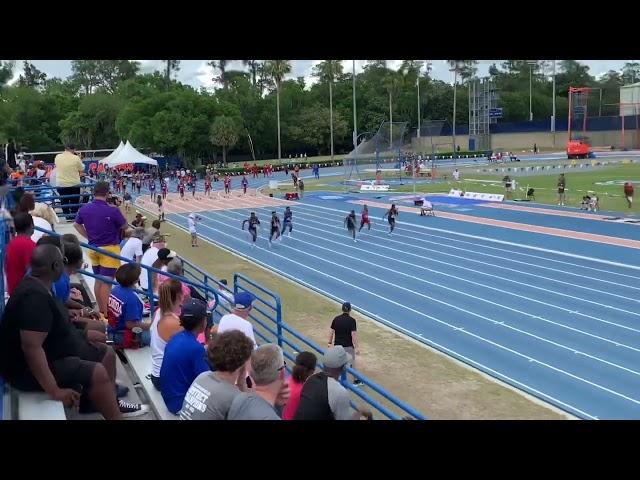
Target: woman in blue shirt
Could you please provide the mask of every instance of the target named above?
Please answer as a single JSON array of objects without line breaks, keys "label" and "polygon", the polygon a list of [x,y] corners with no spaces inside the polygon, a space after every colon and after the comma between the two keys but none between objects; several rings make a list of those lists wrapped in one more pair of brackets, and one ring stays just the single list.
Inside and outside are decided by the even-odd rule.
[{"label": "woman in blue shirt", "polygon": [[205,347],[197,341],[197,336],[204,332],[207,322],[206,303],[196,299],[191,299],[182,305],[182,310],[180,316],[180,324],[185,330],[174,335],[166,345],[160,373],[161,394],[169,411],[176,414],[180,411],[186,394],[192,383],[198,375],[211,369],[206,359]]}]

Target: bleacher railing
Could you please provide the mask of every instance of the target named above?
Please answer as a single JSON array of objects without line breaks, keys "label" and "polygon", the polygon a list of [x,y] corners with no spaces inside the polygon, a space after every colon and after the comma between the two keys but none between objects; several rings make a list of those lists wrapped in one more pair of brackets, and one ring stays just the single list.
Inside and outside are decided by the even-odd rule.
[{"label": "bleacher railing", "polygon": [[[254,333],[259,343],[277,343],[282,349],[285,357],[294,365],[296,355],[303,351],[310,351],[316,354],[320,360],[324,354],[324,349],[289,326],[283,321],[281,300],[279,296],[275,293],[240,273],[234,273],[233,292],[209,274],[187,260],[182,259],[185,275],[198,280],[202,278],[202,282],[217,283],[225,293],[233,294],[244,291],[251,293],[255,296],[256,300],[249,316],[254,325]],[[392,395],[379,385],[357,371],[349,367],[341,378],[341,383],[345,388],[371,408],[389,419],[400,419],[407,416],[423,420],[427,418],[412,407]],[[221,314],[227,313],[231,309],[217,302]],[[362,386],[353,386],[353,379],[362,382]],[[352,406],[356,407],[356,403],[352,402]]]}]

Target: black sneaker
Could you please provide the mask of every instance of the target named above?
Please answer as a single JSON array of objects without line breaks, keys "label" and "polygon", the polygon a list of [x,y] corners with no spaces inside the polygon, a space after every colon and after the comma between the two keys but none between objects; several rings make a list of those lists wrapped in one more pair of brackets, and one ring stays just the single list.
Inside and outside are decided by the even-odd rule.
[{"label": "black sneaker", "polygon": [[364,385],[363,382],[357,379],[355,381],[354,379],[353,386],[360,386]]},{"label": "black sneaker", "polygon": [[133,417],[145,414],[150,410],[148,405],[127,402],[123,400],[118,400],[118,403],[121,414],[126,418],[129,417]]}]

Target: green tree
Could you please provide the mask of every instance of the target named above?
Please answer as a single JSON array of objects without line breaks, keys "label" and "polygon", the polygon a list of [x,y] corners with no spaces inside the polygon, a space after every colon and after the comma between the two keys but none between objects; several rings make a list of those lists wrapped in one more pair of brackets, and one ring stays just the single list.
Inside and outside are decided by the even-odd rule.
[{"label": "green tree", "polygon": [[291,71],[291,62],[288,60],[267,60],[265,63],[265,69],[269,77],[272,79],[276,89],[276,97],[278,140],[278,159],[282,159],[281,148],[281,137],[280,114],[280,88],[285,76]]},{"label": "green tree", "polygon": [[30,61],[24,60],[23,63],[23,74],[20,75],[18,82],[19,85],[38,89],[43,88],[46,82],[47,75],[35,67]]},{"label": "green tree", "polygon": [[238,126],[236,122],[233,118],[225,116],[218,116],[214,121],[211,127],[210,136],[211,142],[215,145],[221,146],[223,153],[223,162],[225,166],[227,165],[226,154],[228,149],[232,147],[237,143],[239,134],[238,130]]},{"label": "green tree", "polygon": [[334,159],[334,139],[333,128],[334,124],[333,119],[333,84],[337,76],[341,76],[343,72],[342,61],[340,60],[326,60],[321,62],[315,66],[312,75],[320,79],[320,81],[328,83],[329,89],[329,102],[330,124],[330,151],[331,159]]},{"label": "green tree", "polygon": [[122,107],[122,102],[118,97],[105,93],[98,93],[90,95],[83,96],[76,111],[72,112],[60,121],[60,137],[63,142],[72,140],[87,149],[109,148],[118,143],[119,138],[116,129],[116,119]]},{"label": "green tree", "polygon": [[162,60],[165,64],[165,80],[166,86],[168,89],[171,82],[171,78],[172,72],[176,72],[180,70],[180,66],[181,60]]},{"label": "green tree", "polygon": [[13,75],[14,62],[12,61],[4,62],[6,61],[0,61],[0,93],[4,87],[5,87],[12,77]]},{"label": "green tree", "polygon": [[636,62],[628,62],[624,64],[622,71],[622,80],[625,85],[635,83],[640,81],[640,63]]},{"label": "green tree", "polygon": [[231,60],[210,60],[207,64],[215,70],[219,71],[219,75],[213,78],[214,81],[221,84],[223,87],[223,89],[227,89],[229,80],[226,75],[227,71],[227,66]]},{"label": "green tree", "polygon": [[288,132],[291,137],[297,142],[302,145],[314,148],[318,155],[321,155],[330,144],[332,133],[339,140],[344,138],[348,135],[349,127],[347,122],[339,112],[335,112],[333,120],[333,132],[329,120],[329,109],[317,103],[302,110],[298,116],[297,121],[293,124],[289,125]]},{"label": "green tree", "polygon": [[243,64],[249,68],[251,76],[252,82],[254,89],[257,85],[257,81],[258,75],[262,61],[258,60],[242,60]]},{"label": "green tree", "polygon": [[99,66],[97,60],[72,60],[71,65],[72,71],[71,80],[77,85],[78,89],[86,95],[93,93],[99,84]]}]

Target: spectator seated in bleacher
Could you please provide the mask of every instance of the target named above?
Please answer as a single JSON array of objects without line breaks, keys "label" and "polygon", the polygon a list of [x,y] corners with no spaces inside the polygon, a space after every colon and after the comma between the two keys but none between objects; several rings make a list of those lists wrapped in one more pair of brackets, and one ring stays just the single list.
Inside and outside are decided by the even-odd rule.
[{"label": "spectator seated in bleacher", "polygon": [[[166,272],[177,276],[184,277],[184,270],[181,261],[177,258],[172,258],[166,265]],[[192,288],[184,283],[177,281],[180,283],[183,297],[183,302],[185,302],[192,297]],[[162,275],[158,275],[158,282],[159,286],[171,280],[171,277]],[[202,301],[206,301],[199,295],[194,297]]]},{"label": "spectator seated in bleacher", "polygon": [[[77,330],[69,321],[58,301],[51,294],[52,285],[61,275],[63,268],[63,258],[61,250],[52,245],[39,245],[33,252],[31,262],[31,274],[22,281],[7,303],[3,319],[0,325],[0,372],[16,389],[28,391],[45,391],[52,399],[60,401],[67,407],[77,406],[82,399],[84,404],[92,406],[107,419],[120,419],[124,415],[134,415],[146,412],[148,407],[116,400],[115,369],[115,354],[106,346],[95,346],[81,340]],[[107,364],[112,371],[108,372]]]},{"label": "spectator seated in bleacher", "polygon": [[[27,192],[22,195],[15,212],[29,213],[32,215],[34,226],[50,231],[54,231],[54,227],[59,221],[57,216],[51,207],[43,203],[36,203],[33,194]],[[35,243],[36,241],[45,234],[40,231],[35,231],[31,237]]]},{"label": "spectator seated in bleacher", "polygon": [[142,248],[144,253],[149,247],[152,241],[155,236],[160,234],[160,230],[161,224],[160,220],[154,220],[151,227],[145,229],[145,233],[142,239]]},{"label": "spectator seated in bleacher", "polygon": [[4,264],[6,278],[7,292],[11,295],[24,277],[30,264],[31,259],[31,255],[36,246],[31,237],[34,231],[34,226],[31,214],[20,212],[15,214],[13,220],[16,236],[12,238],[6,248]]},{"label": "spectator seated in bleacher", "polygon": [[358,420],[363,412],[355,412],[351,409],[349,395],[346,389],[339,382],[340,376],[353,359],[340,344],[326,349],[323,358],[324,371],[311,375],[304,384],[300,398],[300,402],[294,420]]},{"label": "spectator seated in bleacher", "polygon": [[285,420],[293,420],[295,416],[300,400],[301,391],[306,380],[315,373],[317,361],[316,355],[311,352],[301,352],[296,357],[292,373],[288,380],[290,396],[284,409],[282,418]]},{"label": "spectator seated in bleacher", "polygon": [[150,324],[143,322],[143,306],[142,302],[134,290],[140,276],[141,269],[138,264],[129,263],[121,266],[116,272],[116,280],[119,284],[113,288],[108,304],[108,326],[107,337],[114,342],[114,346],[121,348],[135,348],[150,345],[150,336],[149,332]]},{"label": "spectator seated in bleacher", "polygon": [[[177,257],[177,253],[167,248],[163,248],[158,251],[158,256],[151,266],[156,269],[163,271],[167,271],[167,266],[173,259]],[[152,290],[155,295],[157,295],[159,286],[162,280],[167,277],[157,273],[153,272],[152,275]]]},{"label": "spectator seated in bleacher", "polygon": [[[166,247],[165,238],[161,235],[156,235],[153,239],[150,248],[145,251],[143,255],[142,259],[140,263],[142,267],[143,266],[151,267],[158,258],[158,254],[160,250]],[[140,285],[142,289],[147,290],[148,288],[148,271],[145,270],[140,278]]]},{"label": "spectator seated in bleacher", "polygon": [[52,293],[61,303],[65,307],[70,319],[74,325],[85,333],[85,337],[90,341],[95,342],[106,343],[106,326],[99,318],[99,313],[75,300],[71,299],[71,290],[70,275],[76,272],[82,264],[83,258],[83,254],[79,244],[70,242],[64,242],[61,236],[44,236],[38,241],[37,245],[53,245],[62,252],[64,260],[64,269],[59,279],[52,285]]},{"label": "spectator seated in bleacher", "polygon": [[179,316],[184,298],[181,281],[173,279],[169,279],[165,282],[163,282],[159,288],[159,307],[156,311],[150,329],[150,346],[152,361],[152,371],[149,377],[155,388],[160,392],[160,373],[166,345],[175,334],[183,330],[181,325]]},{"label": "spectator seated in bleacher", "polygon": [[205,330],[207,324],[206,303],[192,299],[183,304],[180,316],[180,323],[184,330],[174,335],[166,345],[160,371],[160,379],[161,393],[167,408],[172,414],[177,414],[181,408],[187,391],[197,376],[211,369],[207,361],[204,346],[197,341],[197,336]]},{"label": "spectator seated in bleacher", "polygon": [[256,344],[252,323],[247,320],[253,307],[253,302],[255,298],[250,292],[239,292],[234,295],[234,308],[232,312],[222,317],[218,326],[217,333],[220,334],[230,330],[240,330],[246,335]]},{"label": "spectator seated in bleacher", "polygon": [[[125,233],[125,239],[121,244],[121,251],[120,256],[135,262],[140,263],[143,255],[143,242],[142,240],[145,234],[145,229],[141,227],[137,227],[132,230],[127,230]],[[121,261],[121,265],[127,262]]]},{"label": "spectator seated in bleacher", "polygon": [[281,420],[281,411],[289,399],[289,387],[285,379],[285,363],[283,353],[280,347],[274,344],[265,344],[254,350],[251,356],[250,369],[249,375],[254,383],[254,391],[241,393],[234,398],[229,409],[227,420]]},{"label": "spectator seated in bleacher", "polygon": [[139,211],[136,211],[135,219],[130,224],[134,227],[140,227],[144,228],[147,217],[143,216]]},{"label": "spectator seated in bleacher", "polygon": [[204,372],[197,376],[186,393],[183,405],[179,415],[182,420],[226,420],[233,400],[241,393],[248,390],[247,381],[247,363],[250,359],[255,344],[243,333],[237,330],[231,330],[215,336],[208,344],[207,353],[210,365],[215,367],[215,371]]}]

